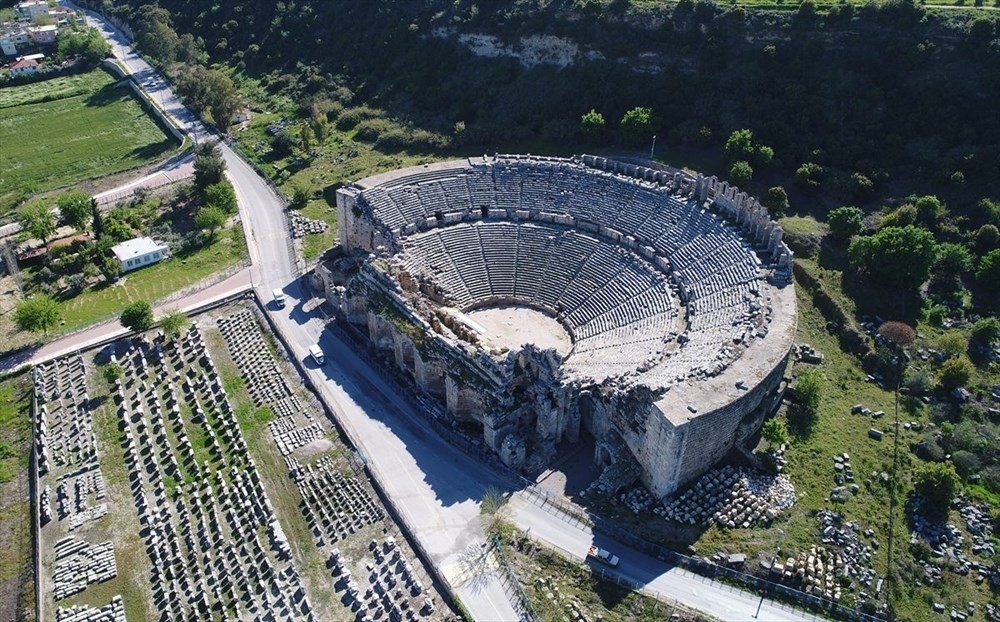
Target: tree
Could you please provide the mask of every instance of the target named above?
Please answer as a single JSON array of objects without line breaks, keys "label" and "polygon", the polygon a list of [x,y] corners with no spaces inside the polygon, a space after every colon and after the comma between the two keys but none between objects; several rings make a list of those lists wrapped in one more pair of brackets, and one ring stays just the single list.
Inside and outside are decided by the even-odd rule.
[{"label": "tree", "polygon": [[216,207],[208,206],[202,208],[195,214],[194,223],[198,229],[209,230],[209,237],[214,239],[217,229],[224,225],[227,219],[226,214]]},{"label": "tree", "polygon": [[779,446],[788,441],[788,433],[787,428],[783,421],[777,418],[771,418],[764,423],[761,430],[761,437],[771,446]]},{"label": "tree", "polygon": [[299,132],[300,144],[303,151],[307,153],[311,151],[313,137],[312,128],[308,124],[304,124],[300,127]]},{"label": "tree", "polygon": [[957,277],[970,271],[972,267],[972,257],[970,252],[964,245],[953,243],[943,243],[938,246],[938,252],[934,268],[934,273],[947,277]]},{"label": "tree", "polygon": [[985,317],[977,321],[972,328],[970,335],[970,340],[974,342],[988,347],[998,340],[1000,340],[1000,321],[995,317]]},{"label": "tree", "polygon": [[159,327],[167,338],[172,340],[181,334],[183,330],[190,322],[188,316],[179,310],[173,309],[168,311],[159,319]]},{"label": "tree", "polygon": [[170,24],[170,15],[167,9],[151,4],[140,7],[136,37],[139,47],[150,56],[163,64],[172,64],[176,57],[179,40],[178,36]]},{"label": "tree", "polygon": [[916,338],[916,331],[906,323],[897,321],[886,321],[878,329],[879,336],[886,341],[893,347],[899,349],[905,348],[912,344]]},{"label": "tree", "polygon": [[974,242],[976,249],[980,252],[987,252],[994,249],[1000,240],[1000,229],[993,224],[984,224],[976,233]]},{"label": "tree", "polygon": [[591,138],[597,138],[604,134],[606,124],[604,116],[593,108],[589,112],[582,115],[580,126],[581,133],[586,137]]},{"label": "tree", "polygon": [[298,182],[297,184],[293,185],[293,189],[291,201],[291,207],[299,209],[304,208],[311,198],[312,194],[308,187]]},{"label": "tree", "polygon": [[237,200],[233,186],[228,181],[224,180],[217,183],[207,186],[203,191],[206,206],[216,208],[226,214],[235,214],[238,210]]},{"label": "tree", "polygon": [[17,302],[14,318],[15,323],[20,330],[45,333],[59,323],[61,316],[58,304],[55,300],[46,295],[37,295]]},{"label": "tree", "polygon": [[867,273],[876,281],[885,285],[913,291],[926,281],[936,257],[937,247],[932,233],[920,227],[907,226],[905,227],[888,227],[881,230],[876,235],[855,238],[849,248],[850,261],[855,268]]},{"label": "tree", "polygon": [[817,414],[821,398],[823,377],[818,370],[808,370],[801,373],[795,386],[795,393],[796,399],[806,413],[811,417]]},{"label": "tree", "polygon": [[49,206],[42,203],[32,203],[21,208],[18,213],[18,219],[24,230],[33,238],[40,239],[43,243],[47,242],[49,237],[56,231],[56,219]]},{"label": "tree", "polygon": [[874,190],[874,185],[871,179],[859,172],[856,172],[851,175],[849,185],[850,191],[853,198],[858,199],[864,199],[870,197]]},{"label": "tree", "polygon": [[79,190],[72,190],[61,194],[57,200],[57,204],[64,220],[68,225],[79,231],[83,232],[89,229],[93,221],[93,215],[92,200],[90,196]]},{"label": "tree", "polygon": [[963,357],[956,357],[946,360],[942,365],[939,374],[939,381],[942,387],[946,390],[951,390],[965,386],[971,377],[972,369],[971,363]]},{"label": "tree", "polygon": [[636,107],[627,111],[623,116],[621,123],[621,128],[623,137],[628,143],[633,144],[641,142],[644,138],[650,134],[652,127],[652,109],[643,107]]},{"label": "tree", "polygon": [[795,172],[794,177],[796,184],[809,191],[815,191],[819,189],[826,173],[825,169],[821,165],[810,162],[802,164]]},{"label": "tree", "polygon": [[730,166],[729,173],[729,179],[734,185],[741,186],[750,182],[753,176],[753,170],[748,161],[740,160],[735,162]]},{"label": "tree", "polygon": [[859,208],[851,206],[843,206],[835,209],[830,212],[827,217],[827,223],[834,238],[844,241],[848,241],[854,236],[860,234],[863,229],[863,223],[864,215],[863,211]]},{"label": "tree", "polygon": [[145,301],[137,301],[128,305],[121,314],[120,319],[120,323],[126,328],[134,332],[141,332],[151,329],[154,323],[152,309],[150,303]]},{"label": "tree", "polygon": [[99,239],[107,243],[109,248],[113,245],[129,239],[133,236],[133,232],[130,226],[121,220],[112,216],[108,216],[102,220],[101,231],[101,235]]},{"label": "tree", "polygon": [[986,290],[991,292],[995,295],[1000,287],[1000,249],[996,249],[989,252],[980,260],[978,268],[976,272],[976,280],[979,285]]},{"label": "tree", "polygon": [[788,196],[786,190],[781,186],[775,186],[768,189],[765,199],[765,204],[770,210],[772,216],[777,217],[783,216],[790,206]]},{"label": "tree", "polygon": [[947,213],[947,209],[937,197],[933,195],[928,195],[918,198],[914,204],[917,214],[917,222],[921,225],[929,229],[936,229],[940,221]]},{"label": "tree", "polygon": [[113,385],[123,374],[123,369],[118,363],[110,363],[104,367],[102,374],[105,380],[109,385]]},{"label": "tree", "polygon": [[216,141],[208,141],[198,146],[194,160],[194,174],[196,188],[203,189],[222,180],[226,165]]},{"label": "tree", "polygon": [[949,463],[927,463],[921,465],[916,469],[913,480],[914,491],[924,499],[926,505],[922,506],[924,513],[933,517],[940,517],[946,515],[957,488],[958,478],[953,465]]},{"label": "tree", "polygon": [[725,143],[724,150],[730,161],[749,160],[754,156],[756,150],[752,131],[744,128],[732,132]]}]

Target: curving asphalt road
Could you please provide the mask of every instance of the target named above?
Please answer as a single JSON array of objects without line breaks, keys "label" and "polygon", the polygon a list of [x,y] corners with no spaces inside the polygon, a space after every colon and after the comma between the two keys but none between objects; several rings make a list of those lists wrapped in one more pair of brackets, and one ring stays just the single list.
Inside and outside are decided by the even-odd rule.
[{"label": "curving asphalt road", "polygon": [[[328,330],[311,292],[300,284],[284,214],[285,203],[255,171],[224,143],[221,150],[227,163],[227,175],[235,188],[252,262],[249,278],[258,298],[268,304],[270,317],[292,352],[303,364],[305,379],[331,409],[400,513],[407,528],[440,570],[475,619],[492,622],[519,618],[493,571],[477,574],[472,560],[484,541],[478,503],[489,486],[511,489],[511,482],[444,442],[424,425],[420,416],[384,382],[377,372]],[[733,589],[667,566],[661,561],[607,539],[531,503],[525,495],[514,494],[508,511],[511,519],[533,537],[571,557],[583,560],[588,546],[595,541],[623,558],[617,573],[668,600],[676,600],[724,620],[747,620],[761,606],[759,620],[814,620],[804,612],[786,609],[751,593]],[[112,43],[114,54],[160,107],[176,121],[196,142],[215,137],[174,95],[163,77],[132,51],[125,37],[95,14],[88,12],[88,21]],[[319,367],[306,357],[308,346],[318,342],[327,355],[327,364]],[[281,288],[290,302],[281,310],[270,303],[272,289]]]}]

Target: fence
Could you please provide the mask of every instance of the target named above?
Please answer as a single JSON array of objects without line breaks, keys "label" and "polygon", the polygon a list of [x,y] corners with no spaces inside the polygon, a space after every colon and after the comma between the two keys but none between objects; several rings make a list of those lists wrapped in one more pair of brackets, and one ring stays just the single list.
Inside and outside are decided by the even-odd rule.
[{"label": "fence", "polygon": [[[818,596],[806,593],[791,587],[719,565],[701,558],[685,555],[648,541],[603,519],[579,507],[572,506],[530,485],[523,491],[530,501],[580,525],[592,525],[595,530],[605,534],[633,548],[683,570],[710,583],[715,587],[732,591],[740,590],[742,586],[771,597],[774,605],[791,609],[821,611],[833,618],[866,622],[881,622],[883,618],[861,612]],[[723,579],[731,583],[716,580]]]},{"label": "fence", "polygon": [[500,571],[498,577],[510,601],[519,605],[519,619],[523,622],[533,622],[538,620],[538,616],[531,605],[530,600],[524,592],[513,571],[510,566],[498,537],[494,535],[491,539],[491,545],[486,554],[492,552],[495,556]]}]

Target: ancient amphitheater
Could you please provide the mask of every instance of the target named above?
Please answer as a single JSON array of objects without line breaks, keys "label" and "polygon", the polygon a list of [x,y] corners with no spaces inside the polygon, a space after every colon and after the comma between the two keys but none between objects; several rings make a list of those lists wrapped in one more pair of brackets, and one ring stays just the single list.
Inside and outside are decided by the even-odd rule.
[{"label": "ancient amphitheater", "polygon": [[656,495],[666,495],[712,466],[741,438],[754,432],[775,400],[794,337],[796,320],[790,256],[780,229],[754,199],[721,181],[671,169],[647,167],[593,156],[562,158],[498,155],[410,168],[362,180],[339,189],[340,249],[318,272],[341,319],[355,326],[404,373],[441,401],[448,422],[481,432],[483,442],[511,467],[532,471],[554,458],[558,448],[579,441],[582,429],[596,440],[594,459],[604,469],[598,484],[614,489],[639,477]]}]

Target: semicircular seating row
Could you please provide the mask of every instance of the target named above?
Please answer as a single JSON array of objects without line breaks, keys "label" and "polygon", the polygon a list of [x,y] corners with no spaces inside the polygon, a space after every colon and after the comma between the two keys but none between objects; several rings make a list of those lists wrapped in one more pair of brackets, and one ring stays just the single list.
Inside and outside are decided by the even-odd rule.
[{"label": "semicircular seating row", "polygon": [[[476,214],[479,208],[549,211],[604,224],[648,243],[670,262],[672,278],[687,306],[684,346],[649,372],[663,386],[686,376],[718,373],[730,359],[729,343],[752,338],[761,309],[759,259],[735,229],[710,212],[647,184],[564,163],[518,161],[508,165],[436,172],[396,180],[396,185],[375,187],[362,191],[361,199],[385,225],[396,228],[443,212]],[[438,228],[405,237],[400,259],[411,272],[432,276],[458,307],[469,308],[484,300],[500,298],[523,301],[557,311],[574,332],[575,344],[566,368],[593,377],[619,376],[658,358],[677,327],[677,311],[665,275],[631,251],[605,239],[537,221],[508,221],[489,219]]]}]

